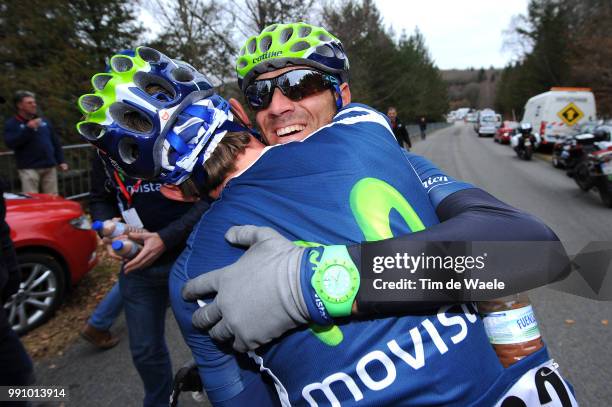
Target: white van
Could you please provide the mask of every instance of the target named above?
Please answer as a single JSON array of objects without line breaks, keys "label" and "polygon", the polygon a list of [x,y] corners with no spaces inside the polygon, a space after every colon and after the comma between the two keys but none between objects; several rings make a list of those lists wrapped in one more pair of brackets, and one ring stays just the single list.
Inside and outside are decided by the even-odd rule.
[{"label": "white van", "polygon": [[585,121],[591,121],[596,120],[596,108],[594,96],[590,88],[556,87],[552,87],[550,91],[535,96],[529,99],[525,106],[522,122],[531,123],[534,131],[540,134],[543,147],[550,146],[571,133],[574,126]]},{"label": "white van", "polygon": [[479,112],[474,128],[479,137],[484,136],[494,136],[497,130],[501,125],[501,115],[497,114],[493,110],[489,109],[484,109]]}]

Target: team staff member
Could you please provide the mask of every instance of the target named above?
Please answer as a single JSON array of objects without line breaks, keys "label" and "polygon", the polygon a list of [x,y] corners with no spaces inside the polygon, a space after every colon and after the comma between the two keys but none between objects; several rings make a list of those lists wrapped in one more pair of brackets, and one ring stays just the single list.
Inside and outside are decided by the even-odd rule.
[{"label": "team staff member", "polygon": [[195,204],[169,200],[160,193],[161,183],[145,182],[128,177],[116,170],[109,161],[96,158],[93,162],[90,208],[93,219],[109,219],[120,216],[132,224],[138,218],[149,232],[144,235],[142,251],[147,259],[137,267],[127,270],[123,263],[119,275],[119,288],[121,295],[128,329],[129,341],[133,362],[143,382],[145,392],[143,406],[167,406],[172,387],[173,376],[170,358],[164,336],[165,317],[168,301],[168,275],[175,260],[184,248],[185,241],[193,226],[208,207],[205,201]]}]

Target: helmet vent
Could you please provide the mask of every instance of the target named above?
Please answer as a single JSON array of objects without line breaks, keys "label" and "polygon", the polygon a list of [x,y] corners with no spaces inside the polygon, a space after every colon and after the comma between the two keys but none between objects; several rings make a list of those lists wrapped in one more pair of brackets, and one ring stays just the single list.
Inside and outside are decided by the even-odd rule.
[{"label": "helmet vent", "polygon": [[300,41],[292,45],[290,50],[292,51],[290,52],[297,52],[305,50],[309,48],[310,48],[310,44],[308,42],[304,41]]},{"label": "helmet vent", "polygon": [[122,161],[127,164],[131,164],[135,162],[138,158],[139,154],[138,146],[135,140],[127,137],[123,137],[118,144],[118,149],[119,155]]},{"label": "helmet vent", "polygon": [[259,45],[260,51],[264,53],[268,51],[270,48],[272,41],[272,40],[271,36],[267,35],[267,36],[262,37],[259,42]]},{"label": "helmet vent", "polygon": [[143,133],[148,133],[154,128],[149,118],[143,113],[137,110],[129,105],[122,102],[114,102],[109,109],[109,113],[113,121],[114,121],[123,128],[136,132]]},{"label": "helmet vent", "polygon": [[248,65],[247,60],[243,58],[241,58],[238,63],[238,69],[242,69]]},{"label": "helmet vent", "polygon": [[311,33],[312,29],[310,26],[301,26],[298,31],[298,36],[302,38],[306,37]]},{"label": "helmet vent", "polygon": [[322,33],[320,34],[319,35],[319,39],[324,42],[327,42],[332,40],[332,38],[327,35],[323,33]]},{"label": "helmet vent", "polygon": [[316,53],[326,57],[334,57],[335,55],[333,51],[329,46],[325,45],[321,45],[316,48]]},{"label": "helmet vent", "polygon": [[96,74],[92,79],[92,83],[95,89],[99,91],[102,91],[108,82],[113,76],[109,74]]},{"label": "helmet vent", "polygon": [[121,56],[116,56],[111,59],[111,67],[114,71],[119,72],[128,72],[133,67],[133,63],[129,57]]},{"label": "helmet vent", "polygon": [[247,49],[250,54],[254,53],[256,49],[256,40],[257,39],[253,38],[248,42],[247,47]]},{"label": "helmet vent", "polygon": [[273,25],[267,27],[262,31],[265,32],[270,32],[276,30],[277,26],[278,26],[277,24],[273,24]]},{"label": "helmet vent", "polygon": [[85,95],[81,98],[79,102],[82,109],[88,113],[92,113],[96,111],[102,107],[104,103],[103,99],[99,96],[88,94],[90,95]]},{"label": "helmet vent", "polygon": [[170,84],[162,78],[151,74],[146,72],[138,71],[134,76],[134,83],[141,89],[151,96],[163,94],[169,99],[174,99],[176,96],[174,89]]},{"label": "helmet vent", "polygon": [[280,40],[280,44],[284,44],[285,43],[290,39],[293,34],[293,28],[291,27],[287,27],[289,28],[286,28],[281,32],[279,40]]},{"label": "helmet vent", "polygon": [[243,47],[240,49],[239,56],[243,56],[245,53],[245,47]]},{"label": "helmet vent", "polygon": [[186,68],[184,67],[180,67],[172,71],[172,75],[174,79],[180,82],[190,82],[194,80],[194,76],[192,72]]},{"label": "helmet vent", "polygon": [[83,122],[78,125],[78,130],[81,135],[85,138],[90,141],[94,141],[98,139],[103,135],[104,128],[105,127],[97,123],[89,122]]},{"label": "helmet vent", "polygon": [[141,47],[139,48],[138,48],[137,52],[140,57],[147,62],[151,63],[155,63],[159,62],[161,58],[161,54],[157,51],[151,48],[147,47]]}]

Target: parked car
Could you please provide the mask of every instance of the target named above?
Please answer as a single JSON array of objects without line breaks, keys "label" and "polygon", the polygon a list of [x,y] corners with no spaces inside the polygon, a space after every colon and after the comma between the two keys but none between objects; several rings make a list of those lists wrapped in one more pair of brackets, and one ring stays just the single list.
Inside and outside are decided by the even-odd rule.
[{"label": "parked car", "polygon": [[97,239],[89,220],[78,203],[57,196],[42,194],[17,194],[5,193],[7,212],[6,220],[11,229],[11,238],[14,243],[22,276],[22,283],[20,289],[4,306],[14,331],[20,334],[25,333],[48,320],[61,303],[67,291],[97,264],[96,249]]},{"label": "parked car", "polygon": [[504,121],[501,126],[496,132],[494,136],[494,141],[503,144],[510,144],[510,139],[514,132],[514,130],[518,128],[519,123],[512,121]]}]

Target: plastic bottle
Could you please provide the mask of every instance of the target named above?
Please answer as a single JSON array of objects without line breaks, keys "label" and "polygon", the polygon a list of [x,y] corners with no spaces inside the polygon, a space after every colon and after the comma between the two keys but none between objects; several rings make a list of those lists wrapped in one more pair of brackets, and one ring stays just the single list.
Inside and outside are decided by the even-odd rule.
[{"label": "plastic bottle", "polygon": [[522,293],[490,301],[480,302],[477,307],[482,316],[486,332],[503,366],[508,367],[523,358],[535,352],[543,347],[540,331],[527,294]]},{"label": "plastic bottle", "polygon": [[130,259],[136,256],[142,248],[142,246],[133,241],[128,239],[129,240],[117,240],[112,242],[111,246],[115,253],[120,256],[126,259]]},{"label": "plastic bottle", "polygon": [[98,220],[93,222],[92,229],[96,231],[103,237],[115,238],[115,237],[132,232],[141,232],[145,231],[145,229],[126,224],[121,222],[110,220],[100,221]]}]

